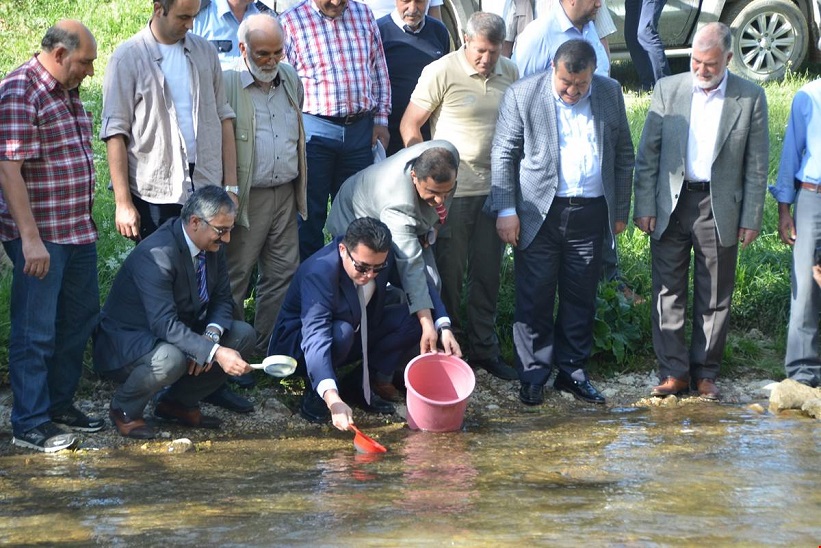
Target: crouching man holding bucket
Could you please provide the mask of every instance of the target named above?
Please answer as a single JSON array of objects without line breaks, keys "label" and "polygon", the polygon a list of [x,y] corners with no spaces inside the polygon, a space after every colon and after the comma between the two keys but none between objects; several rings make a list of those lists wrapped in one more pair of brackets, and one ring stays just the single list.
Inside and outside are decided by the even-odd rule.
[{"label": "crouching man holding bucket", "polygon": [[[385,224],[373,218],[360,218],[350,223],[344,236],[338,237],[304,262],[297,271],[287,293],[272,335],[268,353],[293,355],[299,363],[298,370],[309,379],[300,406],[300,414],[308,421],[322,423],[332,419],[335,428],[346,431],[353,422],[351,408],[341,399],[334,370],[362,358],[362,383],[363,409],[370,413],[392,414],[395,406],[373,393],[370,377],[390,378],[402,358],[417,345],[423,353],[436,350],[423,335],[419,320],[409,313],[409,308],[388,285],[402,287],[392,250],[391,232]],[[429,279],[428,286],[441,336],[440,340],[446,354],[461,356],[461,350],[449,328],[450,322],[434,285]]]}]

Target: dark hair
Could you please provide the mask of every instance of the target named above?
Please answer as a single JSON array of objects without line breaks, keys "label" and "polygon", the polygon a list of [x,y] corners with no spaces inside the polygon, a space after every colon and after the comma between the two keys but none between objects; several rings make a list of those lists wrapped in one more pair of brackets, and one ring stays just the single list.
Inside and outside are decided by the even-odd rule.
[{"label": "dark hair", "polygon": [[236,210],[236,206],[233,201],[227,193],[222,187],[213,185],[207,185],[193,192],[184,204],[180,215],[184,222],[189,223],[193,215],[206,221],[210,220],[221,212],[229,214],[235,214]]},{"label": "dark hair", "polygon": [[392,238],[391,233],[386,224],[377,219],[369,217],[362,217],[354,220],[348,227],[342,241],[349,251],[355,249],[357,245],[361,244],[373,251],[377,253],[387,252],[390,248],[392,243]]},{"label": "dark hair", "polygon": [[158,4],[162,7],[163,11],[163,16],[167,16],[170,9],[176,1],[174,0],[153,0],[152,4]]},{"label": "dark hair", "polygon": [[456,174],[458,170],[458,162],[451,151],[442,147],[434,147],[424,151],[412,162],[411,166],[417,178],[421,181],[431,178],[438,184],[449,182]]},{"label": "dark hair", "polygon": [[78,33],[74,33],[55,25],[48,29],[41,42],[41,49],[45,52],[50,52],[62,45],[69,53],[74,51],[80,46],[80,37]]},{"label": "dark hair", "polygon": [[561,63],[569,73],[574,74],[582,72],[592,67],[595,71],[596,65],[596,54],[592,45],[584,39],[573,39],[565,42],[557,49],[553,59],[553,64],[555,68]]},{"label": "dark hair", "polygon": [[505,38],[505,27],[504,20],[499,15],[489,12],[484,12],[480,11],[472,14],[466,25],[465,34],[470,39],[480,37],[485,39],[492,44],[502,44]]}]

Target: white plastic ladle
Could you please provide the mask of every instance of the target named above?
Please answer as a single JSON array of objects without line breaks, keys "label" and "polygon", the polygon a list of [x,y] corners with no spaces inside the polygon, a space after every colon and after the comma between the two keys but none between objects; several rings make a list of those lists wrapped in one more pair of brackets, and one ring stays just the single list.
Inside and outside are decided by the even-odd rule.
[{"label": "white plastic ladle", "polygon": [[261,369],[267,374],[276,377],[287,377],[295,372],[297,365],[297,361],[292,357],[285,355],[273,355],[266,357],[260,364],[249,364],[252,369]]}]

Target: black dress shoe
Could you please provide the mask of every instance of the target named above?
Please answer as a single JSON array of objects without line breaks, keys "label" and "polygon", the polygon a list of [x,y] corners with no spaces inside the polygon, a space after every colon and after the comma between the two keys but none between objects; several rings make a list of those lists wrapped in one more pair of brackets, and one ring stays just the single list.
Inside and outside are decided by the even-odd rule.
[{"label": "black dress shoe", "polygon": [[599,404],[605,404],[605,398],[587,379],[580,382],[575,380],[567,374],[560,372],[557,376],[554,382],[554,388],[560,391],[571,393],[576,399],[590,403]]},{"label": "black dress shoe", "polygon": [[238,387],[244,389],[248,389],[253,388],[256,384],[256,380],[252,372],[251,372],[237,376],[229,376],[228,381],[233,383]]},{"label": "black dress shoe", "polygon": [[154,409],[154,415],[158,418],[169,421],[175,421],[185,426],[197,428],[218,429],[221,425],[221,420],[216,417],[202,414],[198,407],[186,407],[176,402],[168,400],[160,400],[156,405]]},{"label": "black dress shoe", "polygon": [[521,402],[527,405],[541,405],[544,401],[544,386],[540,384],[523,383],[522,381],[519,393],[519,398]]},{"label": "black dress shoe", "polygon": [[472,366],[482,368],[495,377],[504,380],[518,380],[518,374],[515,369],[510,366],[502,360],[501,356],[496,356],[498,357],[482,360],[471,360],[469,362]]},{"label": "black dress shoe", "polygon": [[302,397],[299,410],[301,416],[311,423],[323,424],[331,421],[331,414],[324,400],[319,396],[317,392],[309,386],[305,390]]},{"label": "black dress shoe", "polygon": [[219,388],[201,401],[238,413],[242,414],[251,413],[254,409],[253,404],[248,400],[230,390],[225,383]]},{"label": "black dress shoe", "polygon": [[370,399],[370,404],[366,403],[363,398],[360,406],[366,413],[379,414],[393,414],[396,410],[394,405],[379,396],[372,391],[371,390]]}]

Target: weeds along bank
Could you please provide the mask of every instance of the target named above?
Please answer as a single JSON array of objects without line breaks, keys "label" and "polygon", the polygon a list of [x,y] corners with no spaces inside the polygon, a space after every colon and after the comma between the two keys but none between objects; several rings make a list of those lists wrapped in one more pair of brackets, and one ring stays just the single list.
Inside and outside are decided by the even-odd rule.
[{"label": "weeds along bank", "polygon": [[[47,28],[58,19],[68,17],[80,19],[93,31],[98,43],[98,58],[95,64],[96,74],[82,85],[81,96],[95,120],[94,134],[98,134],[102,99],[102,81],[108,59],[115,47],[147,24],[152,5],[145,0],[8,0],[0,3],[0,36],[5,47],[0,50],[0,75],[4,75],[27,59],[34,52]],[[733,326],[744,334],[751,328],[776,341],[774,353],[781,357],[789,305],[790,253],[777,236],[777,206],[768,194],[761,236],[751,247],[739,253],[739,263],[733,303]],[[630,306],[611,285],[600,288],[594,337],[596,352],[600,361],[619,371],[630,368],[636,362],[647,363],[652,357],[649,323],[649,305]],[[114,226],[112,193],[108,189],[109,177],[104,144],[96,139],[94,145],[97,174],[97,188],[94,216],[99,232],[98,252],[101,299],[105,299],[112,280],[132,244],[117,234]],[[786,121],[793,95],[799,87],[817,76],[790,74],[782,83],[765,85],[769,104],[770,146],[770,179],[774,179],[778,164]],[[618,239],[623,276],[636,292],[647,297],[650,293],[649,239],[631,226]],[[513,315],[513,255],[508,255],[503,265],[498,324],[506,357],[512,355],[511,327]],[[0,277],[0,384],[7,383],[8,308],[11,276],[4,272]],[[634,144],[638,143],[649,103],[649,96],[637,96],[627,89],[628,116]],[[738,352],[729,351],[728,361],[746,362],[755,359],[755,350],[742,342]],[[618,63],[614,70],[614,77],[632,79],[630,64]]]}]

